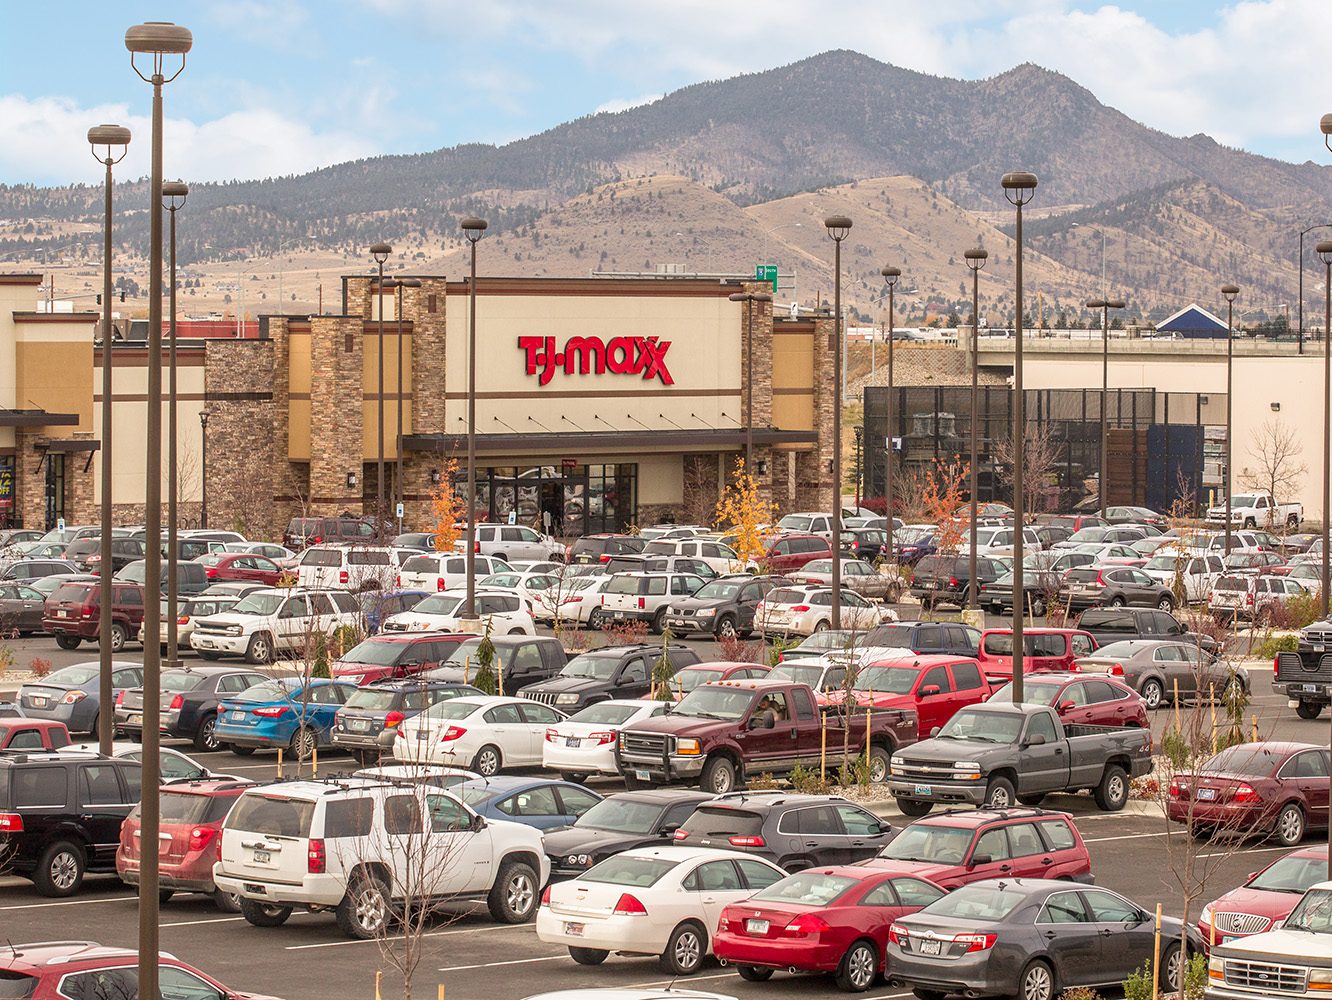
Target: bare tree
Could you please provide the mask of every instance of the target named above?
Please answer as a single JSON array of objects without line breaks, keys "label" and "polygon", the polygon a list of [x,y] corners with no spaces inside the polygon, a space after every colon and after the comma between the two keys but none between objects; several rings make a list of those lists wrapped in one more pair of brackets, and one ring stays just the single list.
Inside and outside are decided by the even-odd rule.
[{"label": "bare tree", "polygon": [[[1268,493],[1274,501],[1281,502],[1296,494],[1309,468],[1301,459],[1303,446],[1297,433],[1278,418],[1272,418],[1254,433],[1248,452],[1255,465],[1241,470],[1239,478],[1246,488]],[[1284,528],[1286,525],[1272,525],[1270,513],[1267,527]]]},{"label": "bare tree", "polygon": [[[1054,490],[1052,484],[1053,472],[1062,459],[1062,448],[1051,434],[1048,423],[1029,424],[1023,440],[1023,494],[1025,511],[1029,514],[1044,510]],[[1013,469],[1016,452],[1011,438],[996,441],[993,454],[995,475],[1010,493],[1014,488]]]},{"label": "bare tree", "polygon": [[715,466],[711,466],[702,456],[690,456],[685,459],[680,514],[681,522],[691,524],[711,524],[719,497],[718,477]]}]

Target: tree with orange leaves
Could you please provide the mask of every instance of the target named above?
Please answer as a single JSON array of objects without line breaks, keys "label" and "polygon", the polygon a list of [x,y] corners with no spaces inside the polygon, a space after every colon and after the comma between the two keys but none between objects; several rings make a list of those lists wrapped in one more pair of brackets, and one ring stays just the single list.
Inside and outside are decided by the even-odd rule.
[{"label": "tree with orange leaves", "polygon": [[757,482],[747,470],[744,458],[739,456],[736,461],[734,473],[716,507],[715,522],[719,527],[732,527],[737,535],[734,547],[739,558],[745,562],[761,560],[766,551],[765,531],[769,529],[773,518],[772,505],[760,497]]},{"label": "tree with orange leaves", "polygon": [[438,552],[452,552],[461,534],[459,524],[465,515],[465,500],[456,490],[455,481],[457,462],[451,457],[446,463],[438,484],[433,485],[430,491],[431,513],[434,520],[434,549]]},{"label": "tree with orange leaves", "polygon": [[965,487],[969,480],[971,466],[955,454],[949,461],[937,457],[923,475],[920,505],[928,520],[939,525],[937,543],[939,551],[946,554],[955,554],[961,546],[965,532],[969,525]]}]

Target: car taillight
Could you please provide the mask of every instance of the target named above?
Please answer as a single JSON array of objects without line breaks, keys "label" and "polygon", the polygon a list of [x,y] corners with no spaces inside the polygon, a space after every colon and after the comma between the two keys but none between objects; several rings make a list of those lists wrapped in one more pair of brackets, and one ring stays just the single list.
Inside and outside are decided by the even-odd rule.
[{"label": "car taillight", "polygon": [[21,815],[16,813],[0,813],[0,832],[13,833],[21,833],[24,829],[23,819]]},{"label": "car taillight", "polygon": [[387,713],[384,720],[384,728],[392,728],[397,726],[404,721],[406,717],[404,713],[395,710]]},{"label": "car taillight", "polygon": [[611,555],[608,553],[602,553],[599,557],[599,562],[604,563],[608,563],[611,559]]},{"label": "car taillight", "polygon": [[274,718],[279,717],[287,711],[286,705],[278,705],[276,706],[266,706],[252,709],[253,714],[265,718]]},{"label": "car taillight", "polygon": [[99,616],[99,608],[95,605],[83,605],[81,617],[85,619],[92,619]]},{"label": "car taillight", "polygon": [[466,730],[465,728],[454,726],[449,726],[443,733],[440,738],[440,742],[447,742],[459,739],[465,734]]},{"label": "car taillight", "polygon": [[1097,571],[1096,584],[1103,587],[1107,585],[1106,584],[1100,571]]},{"label": "car taillight", "polygon": [[963,943],[967,945],[967,953],[987,950],[993,947],[997,939],[997,935],[990,933],[981,933],[977,934],[959,934],[954,936],[954,943]]},{"label": "car taillight", "polygon": [[543,890],[540,899],[540,905],[549,907],[551,899],[551,885],[547,885]]},{"label": "car taillight", "polygon": [[1122,663],[1115,663],[1109,671],[1112,676],[1116,676],[1123,677],[1125,674],[1124,668]]},{"label": "car taillight", "polygon": [[446,581],[442,576],[437,579],[437,591],[441,592],[446,590]]},{"label": "car taillight", "polygon": [[617,915],[646,915],[647,911],[643,903],[631,894],[625,893],[619,897],[612,912]]},{"label": "car taillight", "polygon": [[1260,801],[1260,796],[1256,790],[1250,785],[1246,783],[1240,783],[1234,790],[1232,794],[1232,800],[1238,803],[1247,803]]},{"label": "car taillight", "polygon": [[909,931],[905,926],[898,924],[891,924],[889,931],[889,941],[901,945],[905,944],[910,936]]},{"label": "car taillight", "polygon": [[727,839],[731,845],[739,847],[762,847],[766,846],[764,839],[760,836],[755,835],[753,836],[733,836]]},{"label": "car taillight", "polygon": [[677,828],[673,834],[673,840],[678,841],[683,841],[688,839],[689,835],[688,831],[682,828]]},{"label": "car taillight", "polygon": [[957,576],[950,576],[949,581],[949,586],[955,588],[958,586],[959,582]]},{"label": "car taillight", "polygon": [[1250,593],[1246,595],[1246,604],[1251,606],[1254,602],[1254,594]]},{"label": "car taillight", "polygon": [[61,699],[62,704],[72,704],[87,697],[86,693],[80,690],[70,690]]},{"label": "car taillight", "polygon": [[804,613],[810,611],[810,606],[806,605],[798,605],[792,607],[791,610],[794,613]]},{"label": "car taillight", "polygon": [[549,742],[553,742],[558,738],[558,734],[556,730],[552,728],[547,728],[545,731],[545,741]]},{"label": "car taillight", "polygon": [[323,537],[317,535],[312,537],[312,540],[307,544],[314,545],[318,545],[323,543]]},{"label": "car taillight", "polygon": [[215,579],[217,575],[217,567],[210,566],[205,568],[206,577],[210,579]]},{"label": "car taillight", "polygon": [[325,845],[323,839],[310,839],[307,853],[307,871],[311,874],[322,874],[326,872],[326,862]]},{"label": "car taillight", "polygon": [[830,930],[829,925],[820,917],[810,914],[802,914],[788,924],[784,929],[787,934],[818,934]]},{"label": "car taillight", "polygon": [[589,734],[588,739],[592,739],[596,741],[597,745],[606,745],[615,742],[615,733],[607,731],[608,732],[597,732]]},{"label": "car taillight", "polygon": [[177,621],[178,625],[187,625],[190,619],[188,615],[181,614],[183,615],[179,615]]},{"label": "car taillight", "polygon": [[339,571],[339,584],[345,584],[349,583],[349,576],[348,571],[344,570]]},{"label": "car taillight", "polygon": [[177,693],[172,699],[168,707],[169,710],[178,710],[182,708],[184,703],[183,695]]},{"label": "car taillight", "polygon": [[395,576],[395,585],[399,588],[403,587],[402,586],[401,574]]},{"label": "car taillight", "polygon": [[191,851],[203,851],[214,838],[217,832],[214,828],[208,827],[196,827],[191,830],[189,837],[188,848]]},{"label": "car taillight", "polygon": [[1168,791],[1169,797],[1173,799],[1178,799],[1183,795],[1186,787],[1184,783],[1178,778],[1173,778],[1170,783]]},{"label": "car taillight", "polygon": [[638,609],[645,609],[646,605],[645,598],[640,596],[638,599]]},{"label": "car taillight", "polygon": [[123,704],[124,699],[125,695],[125,691],[121,689],[116,695],[115,700],[115,704],[118,706]]}]

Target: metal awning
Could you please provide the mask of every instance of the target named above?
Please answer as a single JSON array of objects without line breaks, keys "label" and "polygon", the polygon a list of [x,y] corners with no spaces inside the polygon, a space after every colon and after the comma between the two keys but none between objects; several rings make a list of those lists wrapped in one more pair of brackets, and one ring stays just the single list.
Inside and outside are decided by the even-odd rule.
[{"label": "metal awning", "polygon": [[80,420],[79,414],[54,413],[38,409],[0,409],[0,427],[78,426]]},{"label": "metal awning", "polygon": [[94,453],[100,450],[100,440],[94,439],[63,439],[43,442],[34,444],[34,448],[42,451],[42,457],[36,470],[39,474],[49,454],[71,454],[86,453],[87,457],[83,470],[84,474],[90,468]]},{"label": "metal awning", "polygon": [[[577,432],[556,432],[540,434],[496,433],[480,433],[475,436],[478,450],[490,453],[529,453],[540,451],[571,453],[583,450],[674,448],[692,448],[702,451],[742,448],[746,440],[745,428],[724,428],[720,429],[688,430]],[[404,447],[407,451],[448,453],[465,450],[467,443],[466,434],[417,434],[404,436]],[[812,431],[792,431],[755,427],[752,432],[755,445],[800,444],[817,444],[817,434]]]}]

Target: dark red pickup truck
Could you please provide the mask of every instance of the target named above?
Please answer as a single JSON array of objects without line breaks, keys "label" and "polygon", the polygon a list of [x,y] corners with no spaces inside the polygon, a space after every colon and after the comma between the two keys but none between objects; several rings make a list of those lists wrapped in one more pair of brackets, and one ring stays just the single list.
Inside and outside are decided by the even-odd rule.
[{"label": "dark red pickup truck", "polygon": [[885,782],[892,753],[917,740],[917,721],[915,709],[855,709],[846,720],[836,710],[821,710],[809,685],[783,680],[718,681],[698,686],[664,714],[620,729],[616,753],[619,769],[630,789],[648,785],[697,784],[705,791],[719,794],[735,790],[749,776],[762,774],[787,775],[798,765],[811,770],[819,768],[824,746],[826,716],[826,760],[829,768],[839,765],[845,738],[852,754],[863,757],[868,743],[871,782]]},{"label": "dark red pickup truck", "polygon": [[57,749],[67,746],[71,743],[70,735],[64,722],[15,716],[0,718],[0,750],[46,750]]}]

